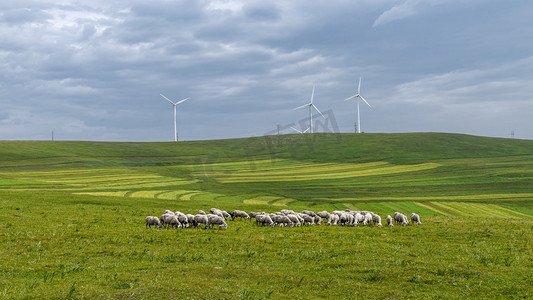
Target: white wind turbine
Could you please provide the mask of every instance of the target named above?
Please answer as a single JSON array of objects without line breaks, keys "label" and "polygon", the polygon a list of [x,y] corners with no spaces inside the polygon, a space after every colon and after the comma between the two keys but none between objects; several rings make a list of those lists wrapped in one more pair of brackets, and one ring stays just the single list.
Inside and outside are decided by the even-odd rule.
[{"label": "white wind turbine", "polygon": [[[312,95],[311,96],[310,103],[303,105],[294,109],[295,110],[306,107],[309,107],[309,113],[310,123],[310,127],[308,128],[310,131],[310,133],[313,133],[312,111],[313,108],[317,110],[316,111],[320,113],[321,116],[325,118],[323,114],[320,111],[313,103],[315,87],[315,85],[313,85]],[[306,129],[305,131],[301,133],[303,133],[307,131]]]},{"label": "white wind turbine", "polygon": [[175,103],[162,94],[159,95],[161,96],[168,101],[173,105],[174,121],[174,135],[175,141],[178,141],[177,125],[176,120],[176,106],[181,103],[189,99],[190,98],[186,98]]},{"label": "white wind turbine", "polygon": [[356,100],[357,106],[357,133],[361,133],[360,117],[359,106],[359,99],[363,100],[371,109],[373,107],[360,95],[361,83],[361,79],[360,77],[358,87],[357,94],[354,95],[344,100],[345,101],[357,98],[357,102]]}]

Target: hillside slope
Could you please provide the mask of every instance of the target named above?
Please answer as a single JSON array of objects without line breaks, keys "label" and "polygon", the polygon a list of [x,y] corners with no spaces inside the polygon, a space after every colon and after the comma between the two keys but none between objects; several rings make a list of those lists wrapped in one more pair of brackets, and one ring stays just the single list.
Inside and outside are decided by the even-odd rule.
[{"label": "hillside slope", "polygon": [[286,135],[224,140],[150,143],[45,141],[0,141],[0,167],[32,165],[36,166],[40,164],[65,166],[71,164],[80,166],[109,165],[158,165],[188,163],[198,161],[207,162],[251,160],[265,158],[279,158],[320,162],[353,162],[386,161],[397,164],[418,163],[443,159],[482,158],[524,155],[533,155],[533,141],[527,140],[492,138],[457,134],[437,133],[407,133],[405,134],[322,134],[306,135]]}]

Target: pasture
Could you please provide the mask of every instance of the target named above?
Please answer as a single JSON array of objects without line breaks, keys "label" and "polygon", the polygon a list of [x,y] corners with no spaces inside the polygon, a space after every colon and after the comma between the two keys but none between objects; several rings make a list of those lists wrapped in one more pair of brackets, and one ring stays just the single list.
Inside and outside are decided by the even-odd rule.
[{"label": "pasture", "polygon": [[[166,143],[29,142],[0,142],[0,200],[1,206],[0,297],[7,299],[30,298],[128,298],[228,299],[331,298],[406,298],[431,297],[460,298],[527,297],[533,295],[532,257],[533,199],[533,142],[446,134],[403,134],[319,135],[311,137],[298,135],[217,141]],[[166,208],[192,214],[212,207],[228,210],[264,211],[295,210],[370,210],[384,217],[396,211],[421,214],[423,225],[391,228],[365,227],[313,226],[297,228],[261,228],[247,221],[229,221],[227,230],[180,229],[174,230],[149,230],[144,227],[144,216],[160,216]]]}]

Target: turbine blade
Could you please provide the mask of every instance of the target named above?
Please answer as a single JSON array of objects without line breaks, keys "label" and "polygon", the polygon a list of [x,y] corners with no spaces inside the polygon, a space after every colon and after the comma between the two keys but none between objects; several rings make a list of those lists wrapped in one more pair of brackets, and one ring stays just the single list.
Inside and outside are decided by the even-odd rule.
[{"label": "turbine blade", "polygon": [[177,102],[176,105],[186,101],[191,98],[189,97],[184,99],[183,99]]},{"label": "turbine blade", "polygon": [[358,87],[358,94],[360,94],[361,82],[361,78],[360,76]]},{"label": "turbine blade", "polygon": [[372,106],[361,96],[359,96],[368,106],[372,108]]},{"label": "turbine blade", "polygon": [[299,133],[301,133],[303,132],[291,126],[290,128]]},{"label": "turbine blade", "polygon": [[313,107],[319,112],[321,116],[325,118],[325,117],[317,107],[313,104],[312,103],[312,107]]},{"label": "turbine blade", "polygon": [[168,101],[173,105],[177,105],[165,96],[162,94],[159,95],[161,96]]},{"label": "turbine blade", "polygon": [[313,102],[315,90],[315,85],[313,85],[312,93],[311,98],[311,103],[310,101],[311,105]]},{"label": "turbine blade", "polygon": [[360,96],[357,94],[355,95],[354,95],[348,98],[344,99],[344,101],[350,100],[356,98]]},{"label": "turbine blade", "polygon": [[309,127],[304,131],[301,133],[307,133],[305,132],[309,131],[310,127]]},{"label": "turbine blade", "polygon": [[294,110],[295,110],[306,107],[311,105],[313,104],[308,103],[310,104],[306,104],[293,109]]}]

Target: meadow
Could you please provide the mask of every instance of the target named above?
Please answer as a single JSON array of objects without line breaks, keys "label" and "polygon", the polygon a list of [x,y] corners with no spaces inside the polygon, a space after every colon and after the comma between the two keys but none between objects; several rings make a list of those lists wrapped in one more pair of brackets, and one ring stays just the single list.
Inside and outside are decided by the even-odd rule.
[{"label": "meadow", "polygon": [[[134,298],[219,299],[340,298],[527,298],[533,296],[533,250],[533,141],[489,138],[452,134],[326,134],[274,136],[245,139],[168,143],[123,143],[0,141],[0,214],[2,221],[0,235],[0,297],[6,299],[35,298]],[[295,228],[261,228],[245,220],[229,221],[227,230],[182,229],[174,230],[151,230],[144,227],[144,216],[160,216],[166,208],[192,214],[213,207],[229,210],[268,211],[311,209],[315,211],[340,209],[371,210],[383,217],[396,211],[421,214],[423,225],[387,228],[367,227],[314,226]]]}]

